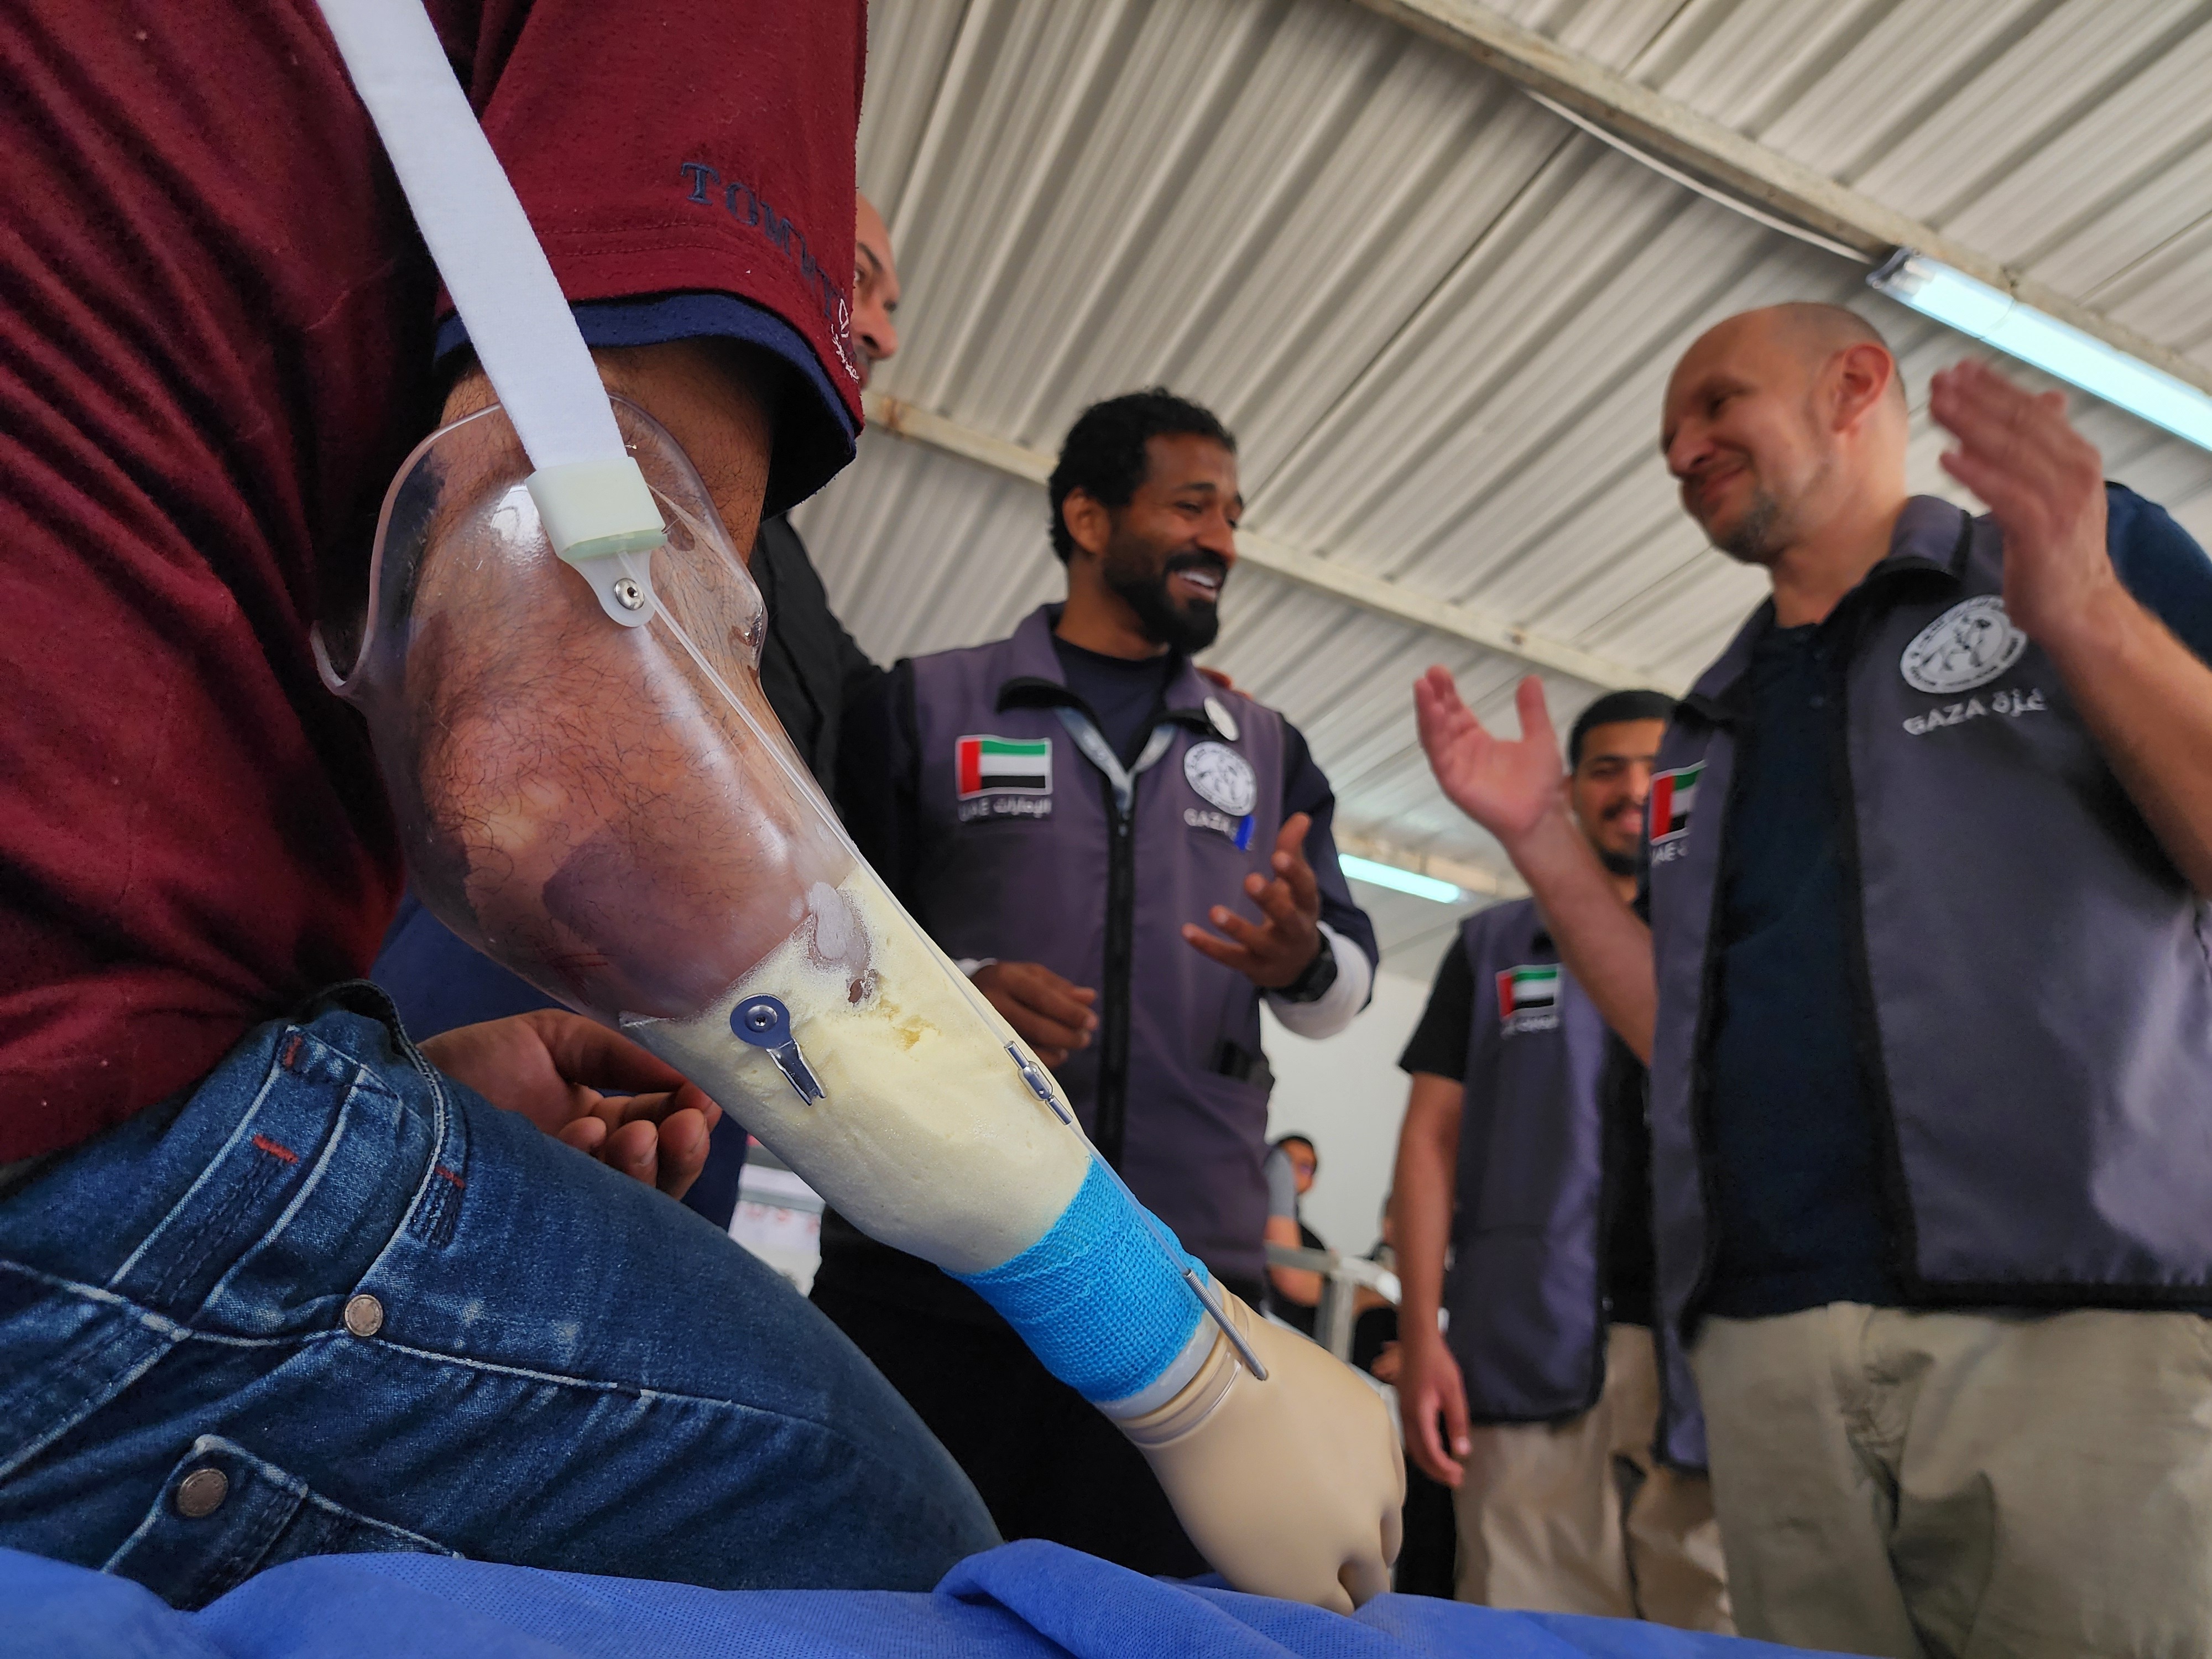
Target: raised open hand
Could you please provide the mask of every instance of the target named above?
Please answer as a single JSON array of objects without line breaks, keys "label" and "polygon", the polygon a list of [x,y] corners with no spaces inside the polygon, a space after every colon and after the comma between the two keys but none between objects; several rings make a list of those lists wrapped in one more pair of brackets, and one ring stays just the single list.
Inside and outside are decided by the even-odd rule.
[{"label": "raised open hand", "polygon": [[1253,872],[1244,878],[1244,892],[1263,912],[1260,924],[1250,923],[1221,904],[1210,908],[1207,919],[1228,938],[1224,939],[1192,923],[1182,927],[1183,939],[1203,954],[1243,974],[1264,990],[1291,986],[1316,959],[1322,942],[1318,925],[1321,908],[1317,881],[1302,848],[1312,819],[1304,812],[1293,814],[1281,827],[1270,862],[1275,875],[1272,880]]},{"label": "raised open hand", "polygon": [[2106,547],[2106,495],[2100,453],[2069,424],[2063,392],[2031,393],[1994,369],[1969,359],[1933,376],[1929,412],[1958,441],[1942,459],[1942,467],[1988,504],[2003,532],[2005,608],[2009,617],[2032,637],[2049,646],[2054,631],[2082,621],[2094,600],[2117,596],[2120,586]]},{"label": "raised open hand", "polygon": [[1449,799],[1496,837],[1509,851],[1563,803],[1564,769],[1556,734],[1549,719],[1541,681],[1531,675],[1516,688],[1516,699],[1522,737],[1510,741],[1489,732],[1462,700],[1449,672],[1437,665],[1416,682],[1414,692],[1419,739],[1438,782]]}]

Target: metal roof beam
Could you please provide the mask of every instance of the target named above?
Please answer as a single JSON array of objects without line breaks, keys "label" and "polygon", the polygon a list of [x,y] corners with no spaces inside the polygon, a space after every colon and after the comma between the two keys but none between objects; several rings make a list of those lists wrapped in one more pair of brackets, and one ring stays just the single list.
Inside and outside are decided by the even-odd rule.
[{"label": "metal roof beam", "polygon": [[[1533,669],[1564,675],[1605,690],[1649,687],[1679,690],[1655,673],[1530,631],[1520,624],[1478,608],[1437,599],[1240,526],[1237,539],[1239,559],[1269,574],[1382,616],[1456,639],[1525,663]],[[863,395],[869,422],[901,438],[917,441],[1039,486],[1048,482],[1056,458],[871,390]]]},{"label": "metal roof beam", "polygon": [[1521,27],[1479,0],[1352,0],[1357,3],[1469,58],[1597,124],[1626,141],[1705,178],[1747,202],[1858,250],[1873,264],[1899,247],[1911,248],[2014,295],[2018,300],[2203,391],[2212,392],[2212,369],[1912,219],[1593,60]]}]

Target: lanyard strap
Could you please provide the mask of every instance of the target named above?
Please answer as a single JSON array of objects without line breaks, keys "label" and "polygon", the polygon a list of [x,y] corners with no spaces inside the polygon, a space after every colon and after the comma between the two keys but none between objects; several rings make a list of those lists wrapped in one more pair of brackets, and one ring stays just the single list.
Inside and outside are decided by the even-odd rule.
[{"label": "lanyard strap", "polygon": [[603,384],[564,295],[514,191],[474,114],[420,0],[318,0],[349,73],[373,120],[439,272],[468,329],[471,344],[535,470],[528,486],[556,552],[584,572],[613,620],[635,626],[651,617],[648,551],[665,540],[659,509],[636,463],[629,454]]},{"label": "lanyard strap", "polygon": [[1126,817],[1131,810],[1135,778],[1158,763],[1171,743],[1176,729],[1173,722],[1163,722],[1155,726],[1133,765],[1125,769],[1105,738],[1085,712],[1063,703],[1054,711],[1083,754],[1107,777],[1113,787],[1119,816]]}]

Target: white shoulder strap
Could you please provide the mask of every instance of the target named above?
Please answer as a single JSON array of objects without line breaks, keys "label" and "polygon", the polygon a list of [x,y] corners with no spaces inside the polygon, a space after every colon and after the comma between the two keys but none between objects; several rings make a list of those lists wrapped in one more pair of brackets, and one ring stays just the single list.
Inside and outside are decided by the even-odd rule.
[{"label": "white shoulder strap", "polygon": [[474,114],[420,0],[318,0],[354,83],[373,119],[436,265],[467,328],[475,351],[535,470],[528,485],[555,550],[585,574],[611,618],[631,626],[652,615],[647,555],[665,539],[659,509],[635,461],[628,454],[605,388],[571,310],[515,192]]}]

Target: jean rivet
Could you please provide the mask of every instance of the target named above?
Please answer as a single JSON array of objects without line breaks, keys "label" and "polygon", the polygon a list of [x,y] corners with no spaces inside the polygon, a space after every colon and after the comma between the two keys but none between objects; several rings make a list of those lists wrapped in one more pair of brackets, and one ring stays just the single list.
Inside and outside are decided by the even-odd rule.
[{"label": "jean rivet", "polygon": [[373,1295],[364,1293],[355,1296],[348,1301],[343,1310],[343,1322],[349,1331],[358,1337],[372,1337],[380,1331],[384,1322],[385,1312],[380,1302]]},{"label": "jean rivet", "polygon": [[186,1475],[178,1486],[173,1501],[177,1511],[186,1519],[197,1519],[207,1516],[221,1507],[227,1498],[229,1482],[227,1474],[219,1468],[202,1468]]}]

